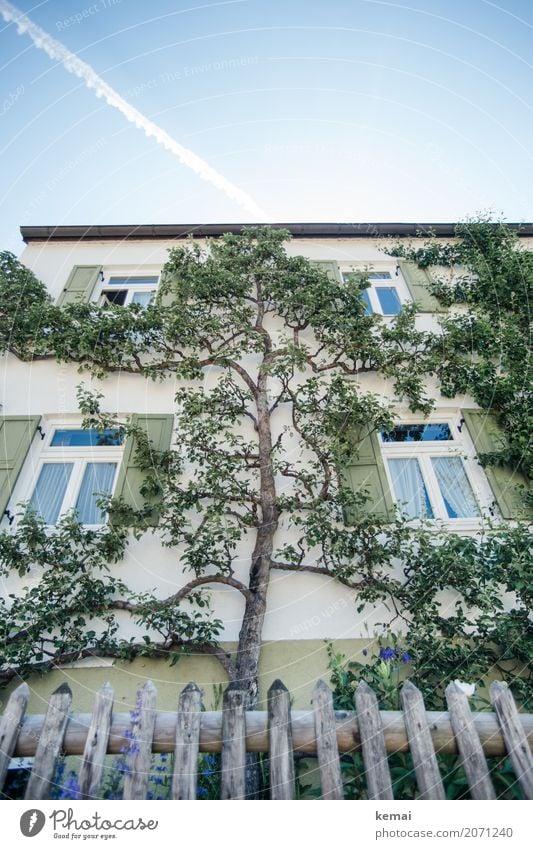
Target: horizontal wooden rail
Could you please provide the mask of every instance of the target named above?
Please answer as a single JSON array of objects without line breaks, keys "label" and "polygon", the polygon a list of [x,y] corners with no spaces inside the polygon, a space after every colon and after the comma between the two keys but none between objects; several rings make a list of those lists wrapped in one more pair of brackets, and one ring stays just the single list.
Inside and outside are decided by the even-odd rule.
[{"label": "horizontal wooden rail", "polygon": [[71,714],[72,693],[66,681],[51,695],[46,716],[24,716],[30,691],[24,683],[11,694],[0,722],[0,787],[1,791],[13,756],[34,756],[25,799],[49,798],[60,754],[84,755],[78,777],[82,798],[98,798],[102,788],[105,753],[120,755],[119,770],[123,774],[122,799],[148,799],[152,753],[174,752],[170,793],[172,799],[194,799],[197,794],[198,753],[221,751],[219,799],[243,799],[255,796],[255,785],[248,785],[246,752],[269,752],[268,788],[271,799],[292,799],[296,794],[293,753],[317,756],[322,799],[343,800],[345,791],[339,754],[361,750],[367,799],[393,799],[392,771],[387,754],[410,751],[413,759],[413,788],[421,799],[444,799],[446,794],[436,754],[459,752],[468,784],[468,793],[472,799],[498,799],[487,756],[508,754],[523,798],[533,799],[533,714],[519,714],[510,691],[499,681],[491,685],[490,693],[495,712],[471,713],[466,695],[455,682],[446,687],[447,712],[426,711],[421,692],[410,682],[404,683],[400,694],[403,711],[380,711],[377,696],[363,680],[355,689],[355,711],[333,711],[333,691],[321,680],[313,688],[312,710],[290,712],[290,694],[279,679],[268,688],[268,712],[245,711],[246,693],[229,686],[224,695],[222,712],[201,712],[201,691],[192,681],[179,696],[177,712],[156,712],[156,687],[148,680],[138,691],[135,711],[113,715],[114,693],[110,684],[104,684],[96,696],[93,714]]},{"label": "horizontal wooden rail", "polygon": [[[506,750],[495,712],[473,713],[474,724],[484,752],[486,756],[502,756]],[[313,710],[291,712],[293,745],[295,753],[316,754],[315,720]],[[426,715],[433,744],[437,753],[457,753],[457,747],[448,712],[427,711]],[[390,753],[409,751],[409,744],[403,714],[399,711],[380,711],[383,727],[386,751]],[[355,712],[335,711],[337,744],[340,754],[361,749],[358,723]],[[267,711],[246,712],[246,749],[251,752],[265,752],[269,750]],[[13,753],[13,757],[27,757],[35,754],[44,723],[44,715],[30,715],[25,718]],[[73,755],[83,754],[92,714],[74,714],[68,720],[63,745],[65,753]],[[200,751],[208,753],[221,751],[222,731],[222,712],[203,712],[200,716]],[[177,716],[171,712],[156,712],[152,751],[159,753],[174,751]],[[130,713],[115,713],[112,718],[108,749],[108,754],[118,754],[128,743],[126,733],[131,727]],[[531,749],[533,749],[533,714],[519,714],[519,719]]]}]

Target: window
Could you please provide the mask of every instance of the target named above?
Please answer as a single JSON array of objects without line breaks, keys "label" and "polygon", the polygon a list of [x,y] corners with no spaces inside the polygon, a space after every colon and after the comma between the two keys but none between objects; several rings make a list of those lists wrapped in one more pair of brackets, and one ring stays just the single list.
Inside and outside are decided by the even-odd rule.
[{"label": "window", "polygon": [[87,525],[102,525],[106,519],[97,503],[102,496],[112,494],[121,457],[122,434],[115,430],[98,431],[78,428],[53,428],[50,435],[45,434],[46,444],[41,453],[36,477],[27,510],[34,512],[44,520],[47,525],[54,525],[60,516],[70,509],[75,508],[79,521]]},{"label": "window", "polygon": [[441,421],[432,423],[397,423],[390,432],[382,432],[380,438],[383,455],[393,495],[403,515],[409,519],[421,518],[453,520],[478,518],[482,514],[461,454],[464,449],[461,443],[461,435],[453,423]]},{"label": "window", "polygon": [[[403,303],[409,300],[409,294],[404,281],[400,276],[398,269],[394,270],[372,270],[367,272],[362,269],[359,273],[363,272],[370,283],[368,287],[361,292],[361,296],[365,304],[365,315],[377,314],[387,316],[398,315],[401,311]],[[343,271],[342,276],[344,281],[348,283],[354,281],[355,275],[353,271]]]},{"label": "window", "polygon": [[103,273],[103,278],[96,290],[96,300],[101,305],[108,303],[124,306],[131,304],[139,304],[143,309],[152,301],[158,286],[158,276],[107,276]]}]

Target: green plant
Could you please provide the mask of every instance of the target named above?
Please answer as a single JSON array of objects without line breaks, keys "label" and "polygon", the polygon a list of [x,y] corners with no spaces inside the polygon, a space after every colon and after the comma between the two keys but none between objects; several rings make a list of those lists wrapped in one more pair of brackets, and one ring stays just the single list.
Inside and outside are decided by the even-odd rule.
[{"label": "green plant", "polygon": [[[391,634],[387,636],[388,643],[369,655],[367,663],[347,662],[345,657],[328,645],[329,665],[334,695],[334,705],[337,709],[354,710],[354,690],[362,679],[367,682],[378,698],[380,710],[400,710],[400,681],[411,678],[411,654],[401,646],[406,644],[397,635]],[[400,800],[417,799],[416,778],[410,753],[395,753],[388,757],[394,798]],[[447,798],[452,799],[470,798],[467,780],[458,755],[438,754],[437,758]],[[367,799],[363,757],[359,752],[341,756],[341,768],[345,799]],[[523,795],[517,782],[509,758],[488,758],[491,776],[498,798],[522,799]],[[472,699],[474,709],[487,708],[486,700],[478,696]],[[446,710],[445,699],[441,695],[431,706],[436,710]],[[452,679],[444,679],[442,687],[446,686]]]}]

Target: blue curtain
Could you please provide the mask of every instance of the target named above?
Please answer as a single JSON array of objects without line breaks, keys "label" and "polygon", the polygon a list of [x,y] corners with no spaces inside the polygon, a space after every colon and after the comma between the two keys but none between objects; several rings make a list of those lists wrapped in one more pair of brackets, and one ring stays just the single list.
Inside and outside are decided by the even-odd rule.
[{"label": "blue curtain", "polygon": [[42,467],[37,483],[28,506],[28,512],[34,512],[44,520],[46,524],[51,525],[56,524],[73,467],[73,463],[45,463]]},{"label": "blue curtain", "polygon": [[76,505],[79,521],[85,524],[97,525],[104,523],[104,515],[95,502],[104,494],[111,494],[116,467],[116,463],[87,463]]},{"label": "blue curtain", "polygon": [[451,457],[433,457],[432,462],[449,518],[470,518],[479,516],[479,509],[467,477],[460,457],[455,456]]},{"label": "blue curtain", "polygon": [[376,292],[384,315],[398,315],[401,311],[401,302],[395,287],[376,287]]},{"label": "blue curtain", "polygon": [[388,461],[393,483],[393,487],[402,515],[409,519],[422,517],[433,518],[433,512],[418,461],[414,459],[389,459]]},{"label": "blue curtain", "polygon": [[146,292],[133,292],[132,299],[131,303],[140,304],[144,308],[149,305],[153,298],[155,293],[151,290]]}]

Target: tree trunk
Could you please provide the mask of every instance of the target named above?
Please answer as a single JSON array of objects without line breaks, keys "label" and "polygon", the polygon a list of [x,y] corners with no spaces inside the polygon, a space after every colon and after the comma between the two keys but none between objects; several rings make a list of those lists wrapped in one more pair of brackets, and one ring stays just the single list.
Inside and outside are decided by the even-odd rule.
[{"label": "tree trunk", "polygon": [[279,513],[276,503],[276,494],[272,462],[272,441],[267,391],[267,377],[261,369],[258,380],[257,403],[258,450],[260,467],[261,522],[258,528],[251,563],[249,583],[250,596],[246,603],[242,626],[240,632],[236,668],[236,682],[247,694],[247,705],[250,710],[256,706],[258,695],[258,669],[263,623],[266,610],[266,600],[271,568],[274,538],[278,525]]},{"label": "tree trunk", "polygon": [[[259,465],[260,471],[261,522],[258,528],[251,563],[249,582],[250,597],[247,599],[238,644],[235,685],[246,692],[246,709],[250,710],[256,707],[258,700],[258,671],[264,619],[265,615],[275,533],[278,527],[279,511],[276,504],[276,493],[272,462],[272,440],[270,414],[267,387],[267,370],[262,367],[259,372],[256,397]],[[249,754],[247,758],[247,768],[246,789],[248,798],[256,798],[260,787],[260,777],[257,755]],[[263,366],[268,363],[268,353],[263,360]]]}]

